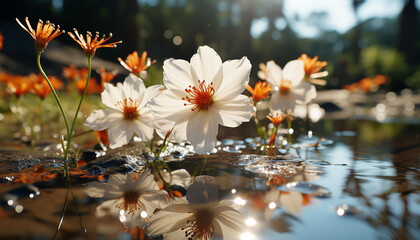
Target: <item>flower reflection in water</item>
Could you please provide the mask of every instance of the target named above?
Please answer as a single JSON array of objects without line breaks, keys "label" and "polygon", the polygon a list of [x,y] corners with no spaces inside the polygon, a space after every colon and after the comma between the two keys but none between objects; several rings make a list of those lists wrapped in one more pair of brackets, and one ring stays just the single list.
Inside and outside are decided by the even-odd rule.
[{"label": "flower reflection in water", "polygon": [[149,219],[148,217],[159,207],[163,207],[166,201],[166,192],[162,190],[159,190],[157,185],[153,179],[153,175],[146,171],[139,175],[131,174],[124,175],[120,174],[111,175],[108,180],[108,183],[93,182],[86,186],[86,192],[90,197],[97,198],[102,198],[109,199],[97,207],[97,217],[103,217],[109,215],[116,217],[127,227],[132,228],[145,226]]},{"label": "flower reflection in water", "polygon": [[169,206],[155,213],[151,218],[151,222],[147,228],[150,235],[162,235],[167,239],[208,239],[212,238],[231,239],[237,239],[239,235],[244,230],[245,222],[241,214],[233,208],[233,202],[228,200],[218,201],[218,188],[213,177],[207,176],[200,176],[195,179],[193,184],[188,187],[186,197],[177,199]]}]

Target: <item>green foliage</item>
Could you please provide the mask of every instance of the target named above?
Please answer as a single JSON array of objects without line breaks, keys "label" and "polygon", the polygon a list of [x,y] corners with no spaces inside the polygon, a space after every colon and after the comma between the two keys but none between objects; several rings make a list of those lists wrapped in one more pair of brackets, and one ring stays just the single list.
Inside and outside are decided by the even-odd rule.
[{"label": "green foliage", "polygon": [[388,76],[391,80],[393,86],[398,88],[404,84],[405,80],[408,76],[409,72],[409,68],[403,55],[395,49],[383,47],[378,45],[373,45],[362,50],[361,56],[362,58],[361,63],[364,71],[367,77],[372,77],[378,74],[382,74]]}]

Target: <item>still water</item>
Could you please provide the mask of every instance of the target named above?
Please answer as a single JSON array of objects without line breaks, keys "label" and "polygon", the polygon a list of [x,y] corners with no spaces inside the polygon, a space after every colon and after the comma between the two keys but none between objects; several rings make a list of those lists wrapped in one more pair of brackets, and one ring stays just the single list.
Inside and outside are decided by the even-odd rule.
[{"label": "still water", "polygon": [[[384,123],[368,120],[321,120],[310,134],[294,132],[296,143],[289,150],[279,149],[272,158],[261,154],[259,143],[253,138],[233,138],[234,133],[223,133],[217,150],[209,156],[201,174],[214,176],[218,186],[220,199],[231,199],[234,203],[233,207],[245,217],[246,232],[241,235],[241,239],[420,239],[420,125],[410,123]],[[56,232],[68,190],[63,180],[60,160],[49,145],[30,151],[1,148],[0,187],[0,239],[51,239]],[[142,144],[134,143],[123,149],[111,151],[96,150],[82,151],[80,160],[71,164],[72,187],[69,196],[69,203],[56,239],[130,239],[142,233],[130,234],[118,218],[106,216],[99,219],[95,216],[97,207],[105,200],[89,197],[84,190],[87,184],[97,181],[106,182],[110,174],[134,172],[148,160],[147,154],[142,153]],[[189,146],[169,146],[165,158],[172,170],[186,169],[191,175],[204,157],[191,154]],[[278,138],[280,147],[284,139]],[[87,230],[87,238],[82,230]]]}]

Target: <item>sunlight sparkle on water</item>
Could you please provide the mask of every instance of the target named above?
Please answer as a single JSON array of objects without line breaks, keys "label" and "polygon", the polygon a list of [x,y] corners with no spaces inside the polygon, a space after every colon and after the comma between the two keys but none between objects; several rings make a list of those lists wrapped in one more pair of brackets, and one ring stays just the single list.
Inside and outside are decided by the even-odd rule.
[{"label": "sunlight sparkle on water", "polygon": [[245,224],[250,227],[252,227],[256,225],[257,223],[257,222],[254,218],[250,217],[246,219]]},{"label": "sunlight sparkle on water", "polygon": [[257,239],[254,234],[253,234],[249,232],[244,232],[244,233],[240,235],[240,240],[253,240]]},{"label": "sunlight sparkle on water", "polygon": [[234,199],[234,203],[238,205],[244,206],[246,204],[246,200],[245,200],[240,197],[238,197]]}]

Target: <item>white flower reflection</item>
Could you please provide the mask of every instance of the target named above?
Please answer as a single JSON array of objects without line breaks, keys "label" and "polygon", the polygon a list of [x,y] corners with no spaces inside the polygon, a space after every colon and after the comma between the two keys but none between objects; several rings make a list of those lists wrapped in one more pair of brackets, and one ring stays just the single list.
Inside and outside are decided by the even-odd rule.
[{"label": "white flower reflection", "polygon": [[97,198],[104,198],[110,200],[107,200],[97,207],[96,217],[103,217],[107,215],[111,215],[117,217],[125,226],[130,228],[141,227],[147,223],[149,219],[148,217],[154,212],[157,207],[161,207],[166,201],[166,192],[162,190],[158,190],[157,184],[155,183],[154,178],[147,170],[140,175],[130,174],[125,175],[121,174],[110,175],[107,183],[92,182],[87,185],[85,191],[90,197]]},{"label": "white flower reflection", "polygon": [[169,206],[159,211],[151,216],[151,221],[147,228],[150,235],[163,235],[165,239],[200,239],[205,240],[210,239],[239,239],[240,233],[244,232],[245,221],[241,214],[232,207],[233,203],[227,200],[218,201],[218,189],[213,177],[207,176],[200,176],[195,179],[193,184],[188,187],[186,197],[177,199]]},{"label": "white flower reflection", "polygon": [[105,84],[105,90],[101,93],[102,103],[109,108],[107,109],[96,110],[89,115],[84,124],[93,130],[99,131],[108,129],[110,148],[117,148],[129,143],[135,133],[138,137],[147,142],[151,140],[153,136],[153,129],[152,124],[154,119],[151,111],[147,104],[150,99],[156,96],[163,87],[162,85],[156,85],[146,88],[142,80],[131,73],[125,80],[123,84],[119,83],[115,87],[111,84]]},{"label": "white flower reflection", "polygon": [[175,126],[173,132],[176,143],[188,140],[194,147],[195,152],[199,154],[203,154],[211,152],[214,148],[217,142],[218,126],[237,127],[243,122],[249,121],[254,111],[253,107],[250,103],[249,97],[241,94],[245,89],[248,83],[251,66],[249,60],[245,57],[239,60],[233,60],[222,63],[222,61],[218,54],[211,48],[207,46],[201,46],[192,58],[190,62],[178,59],[169,59],[164,62],[164,83],[167,89],[162,92],[155,98],[151,100],[150,105],[154,114],[157,119],[165,119],[174,122]]}]

